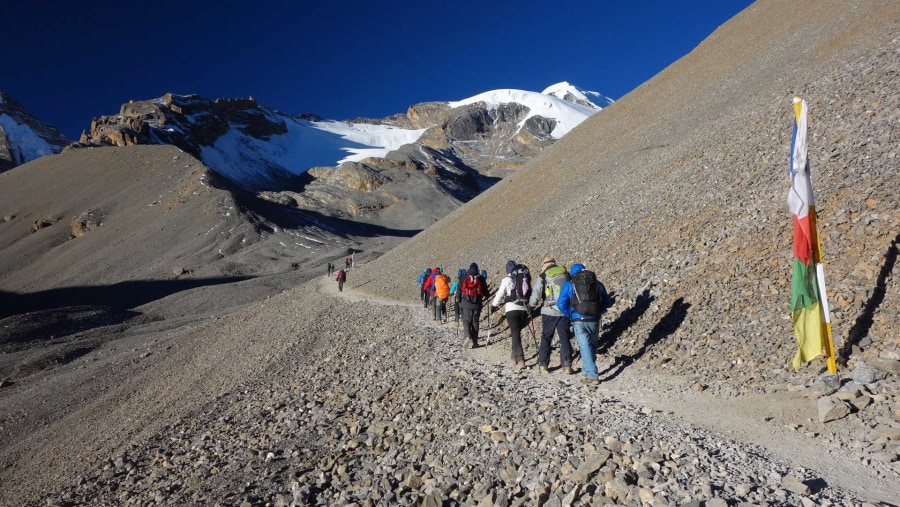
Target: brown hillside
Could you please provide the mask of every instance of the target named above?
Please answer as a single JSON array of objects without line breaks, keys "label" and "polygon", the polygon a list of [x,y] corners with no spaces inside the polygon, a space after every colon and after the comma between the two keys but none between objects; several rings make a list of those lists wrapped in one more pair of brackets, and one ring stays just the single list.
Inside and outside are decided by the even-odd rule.
[{"label": "brown hillside", "polygon": [[810,153],[836,338],[840,345],[869,334],[875,344],[868,353],[898,352],[898,338],[890,330],[900,324],[900,299],[894,289],[874,311],[878,315],[867,330],[853,324],[866,317],[873,292],[894,280],[881,268],[892,267],[900,221],[896,151],[898,93],[893,83],[898,66],[895,34],[900,26],[900,5],[895,2],[785,2],[759,1],[716,31],[700,46],[631,93],[580,126],[524,169],[366,268],[373,281],[365,289],[399,298],[413,296],[409,283],[424,266],[464,267],[474,260],[496,281],[507,259],[519,260],[538,270],[540,257],[548,252],[567,265],[580,261],[593,269],[619,298],[606,323],[617,340],[612,354],[633,354],[666,316],[684,314],[672,338],[650,350],[653,360],[676,359],[668,367],[695,373],[704,384],[715,374],[734,378],[737,386],[762,389],[773,381],[769,374],[789,363],[795,349],[788,308],[790,295],[791,217],[785,206],[792,122],[791,99],[796,94],[808,100],[810,113]]}]

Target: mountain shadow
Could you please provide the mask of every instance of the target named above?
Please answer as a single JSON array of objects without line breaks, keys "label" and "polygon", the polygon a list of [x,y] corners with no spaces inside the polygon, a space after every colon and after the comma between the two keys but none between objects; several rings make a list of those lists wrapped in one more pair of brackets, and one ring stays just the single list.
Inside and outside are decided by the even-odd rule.
[{"label": "mountain shadow", "polygon": [[860,346],[868,334],[874,321],[874,315],[885,299],[887,280],[894,268],[898,255],[898,243],[900,243],[900,233],[892,241],[885,255],[885,260],[880,271],[871,295],[864,307],[863,311],[857,318],[850,330],[844,343],[836,354],[839,360],[845,364],[851,353],[853,346]]},{"label": "mountain shadow", "polygon": [[129,281],[103,286],[84,286],[59,288],[36,292],[19,294],[0,290],[0,319],[14,315],[70,307],[90,306],[97,307],[107,307],[117,311],[125,311],[179,292],[205,286],[228,284],[248,280],[250,276],[237,276],[200,279],[158,280],[145,280]]}]

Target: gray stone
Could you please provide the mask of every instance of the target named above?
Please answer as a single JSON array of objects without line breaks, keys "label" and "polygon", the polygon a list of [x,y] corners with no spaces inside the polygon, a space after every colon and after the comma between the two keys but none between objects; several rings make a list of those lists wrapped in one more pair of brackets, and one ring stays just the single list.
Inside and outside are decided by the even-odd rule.
[{"label": "gray stone", "polygon": [[840,419],[847,416],[851,411],[845,402],[833,398],[823,397],[818,399],[818,419],[820,423],[825,423]]},{"label": "gray stone", "polygon": [[791,475],[785,475],[782,480],[782,485],[787,489],[792,492],[802,495],[809,495],[811,492],[810,488],[806,484],[795,477]]}]

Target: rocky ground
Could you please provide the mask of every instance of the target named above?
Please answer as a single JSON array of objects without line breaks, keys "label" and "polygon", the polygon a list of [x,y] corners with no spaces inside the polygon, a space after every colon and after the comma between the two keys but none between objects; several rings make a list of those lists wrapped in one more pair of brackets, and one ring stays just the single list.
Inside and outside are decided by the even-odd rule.
[{"label": "rocky ground", "polygon": [[[472,351],[460,348],[453,323],[435,324],[417,302],[382,299],[362,292],[364,280],[353,281],[339,294],[333,281],[323,278],[251,308],[254,322],[271,319],[270,338],[255,333],[241,337],[248,342],[294,335],[287,350],[271,350],[259,378],[220,389],[213,401],[198,405],[189,415],[172,419],[122,447],[103,449],[64,474],[72,479],[53,486],[33,484],[20,473],[24,494],[19,501],[31,505],[527,505],[896,505],[899,475],[896,465],[873,457],[844,423],[818,423],[815,399],[806,396],[808,389],[734,398],[699,391],[688,380],[636,364],[612,367],[613,358],[603,357],[600,387],[583,386],[576,375],[562,375],[555,357],[549,375],[536,372],[533,345],[525,339],[528,369],[517,370],[508,363],[508,330],[496,323],[490,345]],[[315,322],[295,312],[315,311]],[[897,385],[880,383],[873,391]]]}]

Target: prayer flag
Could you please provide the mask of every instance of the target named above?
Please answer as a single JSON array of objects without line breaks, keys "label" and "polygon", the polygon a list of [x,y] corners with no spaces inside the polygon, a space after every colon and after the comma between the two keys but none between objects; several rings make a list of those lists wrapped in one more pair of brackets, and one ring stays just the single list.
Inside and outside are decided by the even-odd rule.
[{"label": "prayer flag", "polygon": [[808,362],[824,352],[829,359],[829,371],[836,372],[830,334],[830,321],[824,283],[824,271],[821,264],[821,255],[816,228],[816,214],[807,153],[807,102],[796,96],[793,103],[795,118],[792,142],[790,172],[791,187],[787,199],[787,205],[793,216],[793,256],[791,298],[791,309],[794,331],[798,344],[798,351],[793,360],[793,366],[796,371],[803,362]]}]

